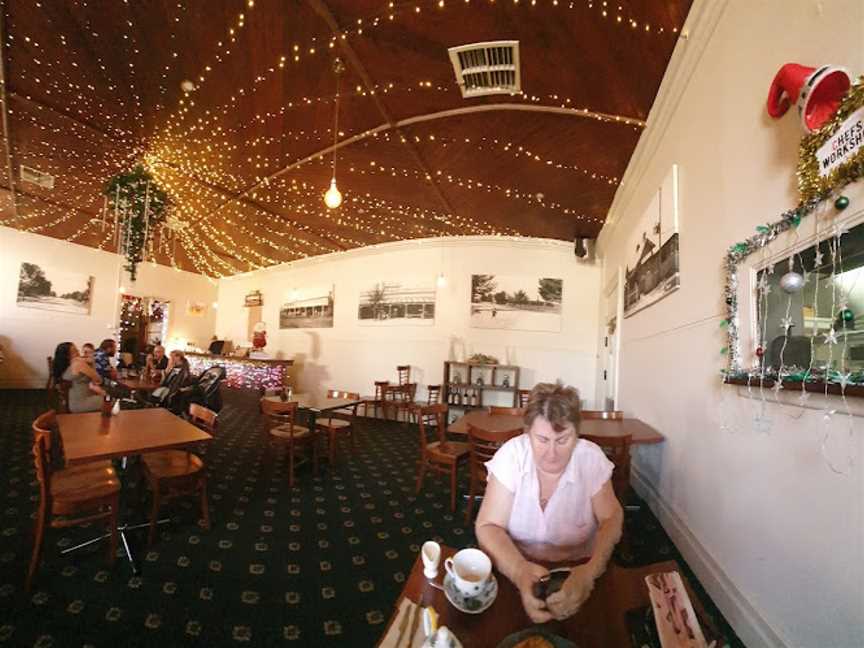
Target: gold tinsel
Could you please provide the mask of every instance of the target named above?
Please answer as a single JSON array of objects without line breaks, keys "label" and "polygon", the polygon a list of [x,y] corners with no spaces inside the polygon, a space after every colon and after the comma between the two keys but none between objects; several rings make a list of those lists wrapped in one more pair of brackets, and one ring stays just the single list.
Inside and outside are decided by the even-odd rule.
[{"label": "gold tinsel", "polygon": [[853,157],[824,177],[820,176],[816,152],[830,137],[836,133],[843,121],[855,111],[864,105],[864,77],[860,77],[846,94],[833,118],[817,131],[806,136],[802,139],[799,149],[799,160],[797,173],[802,205],[810,201],[826,199],[836,190],[864,176],[864,148],[860,149]]}]

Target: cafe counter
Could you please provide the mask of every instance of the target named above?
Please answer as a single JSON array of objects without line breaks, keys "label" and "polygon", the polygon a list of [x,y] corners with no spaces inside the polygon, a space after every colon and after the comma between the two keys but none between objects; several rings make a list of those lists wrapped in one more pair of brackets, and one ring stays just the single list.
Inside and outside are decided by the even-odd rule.
[{"label": "cafe counter", "polygon": [[223,366],[226,371],[226,378],[224,384],[229,387],[255,389],[261,390],[270,389],[282,389],[288,385],[289,369],[293,364],[293,360],[259,359],[251,359],[190,352],[185,354],[190,364],[191,371],[195,374],[199,374],[212,366]]}]

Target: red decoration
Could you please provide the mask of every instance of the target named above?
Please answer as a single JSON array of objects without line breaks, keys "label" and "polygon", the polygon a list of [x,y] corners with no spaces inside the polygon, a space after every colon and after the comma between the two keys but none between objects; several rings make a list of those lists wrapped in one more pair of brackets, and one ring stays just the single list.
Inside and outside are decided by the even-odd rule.
[{"label": "red decoration", "polygon": [[266,331],[256,331],[253,333],[252,344],[255,349],[262,349],[266,346],[267,342],[266,337]]},{"label": "red decoration", "polygon": [[760,346],[756,348],[755,352],[757,356],[757,357],[762,358],[764,355],[764,351],[763,347]]},{"label": "red decoration", "polygon": [[793,63],[787,63],[780,68],[771,84],[766,105],[769,115],[775,119],[784,115],[794,101],[797,106],[802,125],[807,132],[816,131],[829,121],[837,110],[842,99],[851,87],[851,80],[846,70],[837,66],[825,65],[817,69]]}]

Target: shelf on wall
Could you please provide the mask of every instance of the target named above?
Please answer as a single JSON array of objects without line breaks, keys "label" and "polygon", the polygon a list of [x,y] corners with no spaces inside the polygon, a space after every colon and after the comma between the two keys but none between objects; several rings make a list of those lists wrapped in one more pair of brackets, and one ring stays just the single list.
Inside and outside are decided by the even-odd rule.
[{"label": "shelf on wall", "polygon": [[447,361],[450,365],[467,366],[471,367],[488,368],[494,368],[513,371],[517,370],[519,366],[497,364],[483,363],[464,362],[454,361]]}]

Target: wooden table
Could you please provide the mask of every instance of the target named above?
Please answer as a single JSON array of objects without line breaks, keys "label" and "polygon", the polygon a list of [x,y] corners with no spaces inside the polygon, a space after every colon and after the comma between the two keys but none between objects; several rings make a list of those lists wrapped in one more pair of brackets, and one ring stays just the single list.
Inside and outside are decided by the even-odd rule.
[{"label": "wooden table", "polygon": [[168,449],[211,440],[212,436],[163,408],[122,410],[115,416],[105,417],[99,412],[57,415],[57,420],[66,463],[72,465]]},{"label": "wooden table", "polygon": [[151,392],[162,384],[159,382],[154,382],[147,380],[145,380],[143,376],[139,376],[135,377],[119,378],[118,383],[132,391],[142,391]]},{"label": "wooden table", "polygon": [[[638,419],[632,418],[626,418],[622,420],[583,420],[580,425],[579,434],[610,438],[623,436],[628,434],[632,435],[632,444],[654,444],[663,442],[666,438],[650,426]],[[484,410],[476,410],[466,414],[447,427],[449,432],[456,434],[467,434],[469,423],[484,430],[496,432],[512,432],[523,428],[522,416],[504,415],[492,415]]]},{"label": "wooden table", "polygon": [[[548,631],[571,640],[580,648],[608,648],[629,647],[631,643],[625,618],[626,611],[650,605],[649,593],[644,579],[648,574],[681,570],[675,561],[668,561],[631,569],[610,565],[607,570],[596,582],[591,596],[574,616],[562,622],[552,621],[543,627]],[[444,592],[432,586],[423,575],[422,559],[418,556],[403,590],[394,607],[397,611],[404,597],[424,606],[432,605],[439,614],[439,625],[447,625],[466,648],[493,648],[507,636],[533,625],[525,613],[518,590],[504,575],[496,573],[499,588],[497,598],[489,609],[477,615],[460,612],[447,601]],[[712,634],[703,621],[705,614],[692,590],[685,581],[690,598],[707,638]],[[443,584],[443,560],[456,552],[453,548],[443,546],[436,584]],[[395,622],[395,613],[387,627]]]}]

